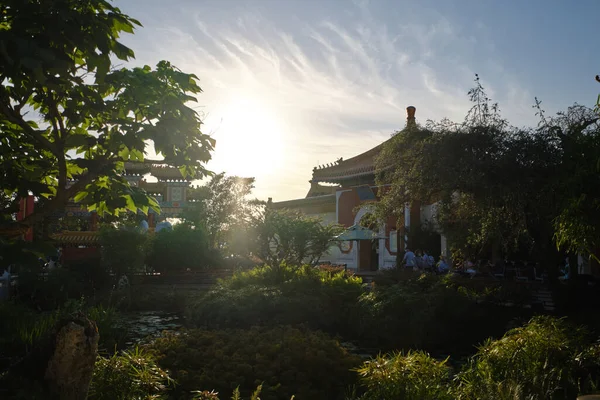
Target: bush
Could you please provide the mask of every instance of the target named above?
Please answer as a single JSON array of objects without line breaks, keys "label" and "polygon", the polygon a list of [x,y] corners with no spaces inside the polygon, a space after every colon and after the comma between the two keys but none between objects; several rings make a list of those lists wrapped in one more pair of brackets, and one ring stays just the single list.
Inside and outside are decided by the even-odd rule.
[{"label": "bush", "polygon": [[53,328],[59,318],[58,312],[48,312],[40,313],[22,304],[10,302],[2,302],[0,305],[0,320],[4,322],[0,324],[0,354],[4,357],[20,357],[24,355],[29,351],[39,342],[41,338]]},{"label": "bush", "polygon": [[89,398],[93,400],[113,400],[154,399],[161,398],[160,395],[165,393],[167,387],[172,381],[167,372],[158,367],[152,357],[148,353],[136,348],[131,351],[125,351],[119,354],[115,353],[111,358],[98,357],[96,362],[90,387]]},{"label": "bush", "polygon": [[[192,400],[219,400],[218,393],[211,391],[194,391],[194,395]],[[260,400],[260,396],[262,389],[262,385],[259,385],[255,391],[251,395],[249,398],[251,400]],[[231,400],[242,400],[242,397],[238,388],[236,388],[233,393]],[[294,395],[289,399],[294,400]]]},{"label": "bush", "polygon": [[246,330],[221,330],[217,331],[191,330],[180,334],[166,333],[154,342],[150,347],[161,367],[170,370],[178,385],[175,389],[175,395],[179,398],[185,398],[190,392],[199,388],[212,389],[219,393],[231,393],[237,386],[244,397],[250,395],[257,385],[262,385],[262,400],[288,399],[295,394],[300,399],[341,399],[345,387],[354,381],[355,375],[350,370],[359,364],[357,357],[351,355],[335,341],[324,334],[291,327],[262,328],[254,327]]},{"label": "bush", "polygon": [[54,330],[58,322],[63,318],[75,312],[82,311],[87,314],[90,319],[96,322],[100,335],[100,348],[113,350],[118,345],[122,344],[126,335],[126,331],[115,324],[118,317],[116,310],[99,306],[85,309],[82,301],[69,300],[58,308],[51,311],[40,312],[20,303],[8,302],[0,303],[0,320],[8,322],[0,325],[0,356],[11,358],[18,358],[23,356],[40,343]]},{"label": "bush", "polygon": [[360,279],[348,276],[342,272],[322,271],[317,268],[283,266],[278,268],[262,267],[245,272],[238,272],[231,278],[223,281],[189,308],[189,320],[197,326],[208,328],[229,328],[286,324],[294,325],[303,324],[311,328],[343,336],[346,340],[357,341],[368,347],[375,347],[385,350],[422,348],[435,354],[463,353],[458,355],[472,355],[473,344],[481,342],[490,336],[499,337],[504,333],[509,322],[516,317],[529,316],[529,311],[519,308],[476,303],[475,298],[466,291],[449,283],[446,278],[431,275],[405,274],[398,283],[376,284],[371,292],[365,292]]},{"label": "bush", "polygon": [[109,271],[103,266],[101,257],[95,257],[79,261],[71,262],[63,266],[63,268],[71,272],[76,280],[82,285],[83,293],[89,298],[94,296],[98,293],[110,288],[112,285],[113,278],[111,276]]},{"label": "bush", "polygon": [[396,284],[391,281],[384,285],[375,283],[374,290],[361,297],[361,304],[366,320],[365,325],[371,328],[364,331],[364,341],[385,350],[400,349],[424,349],[436,354],[452,354],[456,356],[471,354],[474,343],[478,343],[490,336],[501,336],[510,320],[524,313],[523,309],[480,304],[476,303],[472,297],[458,288],[449,285],[446,278],[423,274],[405,273],[401,272],[394,272],[401,277]]},{"label": "bush", "polygon": [[205,231],[199,227],[195,228],[187,224],[178,224],[171,230],[162,230],[154,235],[151,243],[150,250],[147,260],[147,265],[152,271],[164,273],[168,272],[205,269],[219,264],[218,252],[209,246],[209,238]]},{"label": "bush", "polygon": [[120,348],[125,342],[128,333],[126,329],[118,323],[119,317],[119,313],[114,307],[104,307],[103,304],[89,308],[86,312],[88,318],[96,323],[100,337],[99,344],[99,351],[115,352],[115,348]]},{"label": "bush", "polygon": [[198,326],[209,328],[239,328],[257,325],[268,326],[305,324],[312,328],[334,333],[343,332],[349,336],[353,336],[360,328],[358,300],[364,290],[360,279],[346,276],[342,273],[330,274],[308,266],[302,267],[284,266],[275,268],[269,267],[259,267],[246,272],[237,272],[231,278],[224,280],[189,308],[190,320]]},{"label": "bush", "polygon": [[143,271],[144,267],[148,243],[148,235],[140,231],[134,227],[123,227],[119,229],[109,226],[104,226],[100,231],[100,239],[102,247],[102,265],[117,278],[123,275]]},{"label": "bush", "polygon": [[579,394],[586,394],[598,389],[600,374],[600,346],[591,345],[587,333],[581,328],[568,324],[565,320],[549,317],[535,317],[526,326],[509,331],[502,339],[494,341],[490,340],[486,341],[462,372],[458,376],[458,387],[457,398],[464,399],[497,398],[516,399],[561,399],[574,398]]},{"label": "bush", "polygon": [[45,275],[42,274],[41,266],[23,267],[19,273],[17,291],[17,298],[21,302],[42,310],[53,310],[59,307],[67,301],[71,299],[80,299],[84,292],[84,285],[78,281],[76,276],[66,269],[62,268],[53,269]]},{"label": "bush", "polygon": [[419,352],[409,352],[405,355],[400,353],[384,356],[379,356],[372,360],[365,362],[358,370],[362,384],[366,389],[366,393],[360,397],[360,400],[377,400],[384,399],[407,400],[436,400],[453,399],[451,392],[451,368],[446,364],[447,360],[439,361],[432,358],[426,353],[418,351]]},{"label": "bush", "polygon": [[[525,284],[513,281],[507,280],[473,279],[456,274],[447,274],[442,276],[427,275],[428,281],[441,282],[445,286],[452,288],[467,296],[472,300],[494,304],[500,304],[511,303],[519,306],[531,303],[531,287]],[[398,284],[410,283],[416,279],[420,278],[421,273],[412,271],[405,268],[395,268],[382,271],[375,277],[374,281],[376,286],[390,286]]]}]

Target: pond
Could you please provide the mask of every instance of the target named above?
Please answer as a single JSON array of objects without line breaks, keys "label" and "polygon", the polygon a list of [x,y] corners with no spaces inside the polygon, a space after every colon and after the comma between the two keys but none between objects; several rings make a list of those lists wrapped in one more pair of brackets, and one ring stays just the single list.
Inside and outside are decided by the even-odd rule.
[{"label": "pond", "polygon": [[127,331],[125,346],[130,347],[156,337],[163,331],[175,331],[181,329],[184,325],[184,318],[179,314],[160,311],[143,311],[145,312],[124,313],[119,317],[118,325]]}]

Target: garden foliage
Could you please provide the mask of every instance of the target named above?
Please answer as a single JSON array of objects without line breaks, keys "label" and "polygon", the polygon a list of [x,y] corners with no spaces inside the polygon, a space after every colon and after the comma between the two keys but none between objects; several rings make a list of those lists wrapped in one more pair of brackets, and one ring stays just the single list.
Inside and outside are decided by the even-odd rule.
[{"label": "garden foliage", "polygon": [[256,327],[232,330],[191,330],[181,334],[167,333],[152,344],[150,349],[156,355],[158,364],[171,372],[171,376],[178,382],[173,394],[179,399],[199,388],[206,388],[221,393],[230,393],[239,387],[242,396],[249,396],[258,385],[263,385],[260,398],[264,400],[288,399],[294,394],[299,399],[332,400],[339,399],[346,387],[355,381],[355,375],[351,370],[359,365],[360,360],[346,351],[339,343],[323,333],[310,331],[302,328],[281,326],[272,328]]},{"label": "garden foliage", "polygon": [[416,351],[405,354],[399,353],[382,356],[380,355],[371,360],[364,363],[357,371],[360,377],[361,384],[365,387],[366,391],[359,399],[363,400],[397,399],[402,400],[449,400],[454,399],[451,395],[451,369],[447,364],[447,360],[438,361],[421,351]]},{"label": "garden foliage", "polygon": [[463,371],[458,375],[457,399],[498,398],[535,399],[563,399],[574,398],[580,394],[587,394],[598,390],[600,379],[600,347],[596,344],[592,344],[588,333],[581,328],[568,323],[563,319],[539,316],[533,319],[525,326],[511,330],[500,340],[488,340],[482,345]]},{"label": "garden foliage", "polygon": [[173,383],[167,372],[159,367],[151,356],[139,348],[115,354],[107,358],[99,357],[96,362],[89,395],[89,400],[140,400],[166,398],[165,394],[167,387]]},{"label": "garden foliage", "polygon": [[347,276],[342,272],[331,274],[308,266],[296,267],[284,265],[277,268],[262,266],[246,272],[237,272],[232,278],[222,281],[213,289],[189,308],[190,320],[198,326],[208,328],[242,328],[256,325],[270,326],[291,324],[295,325],[304,324],[309,327],[335,333],[352,331],[356,328],[354,324],[358,306],[358,300],[363,292],[362,284],[359,278]]}]

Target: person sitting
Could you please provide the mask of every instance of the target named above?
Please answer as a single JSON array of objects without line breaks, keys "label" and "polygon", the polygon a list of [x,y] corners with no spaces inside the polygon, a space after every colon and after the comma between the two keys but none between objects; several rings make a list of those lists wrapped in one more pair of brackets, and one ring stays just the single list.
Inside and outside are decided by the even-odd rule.
[{"label": "person sitting", "polygon": [[449,272],[450,268],[450,267],[446,261],[446,260],[445,256],[441,255],[440,258],[440,259],[437,265],[437,273],[440,274],[445,274]]},{"label": "person sitting", "polygon": [[464,264],[463,269],[464,271],[472,277],[474,277],[477,273],[477,271],[473,262],[469,259],[467,259]]},{"label": "person sitting", "polygon": [[570,265],[568,256],[567,258],[566,256],[564,263],[564,264],[560,270],[560,271],[563,275],[558,277],[558,279],[562,281],[566,281],[570,279],[571,273]]}]

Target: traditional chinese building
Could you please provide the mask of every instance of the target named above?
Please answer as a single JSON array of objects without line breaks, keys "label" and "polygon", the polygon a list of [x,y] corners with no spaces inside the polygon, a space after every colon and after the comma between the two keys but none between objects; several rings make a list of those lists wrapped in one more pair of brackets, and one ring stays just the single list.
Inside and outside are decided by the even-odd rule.
[{"label": "traditional chinese building", "polygon": [[[177,218],[190,202],[195,200],[195,190],[190,185],[190,180],[184,179],[178,169],[170,166],[161,161],[148,161],[136,163],[132,162],[126,163],[124,176],[132,186],[140,187],[156,198],[161,208],[160,216],[153,210],[149,211],[147,222],[150,232],[154,231],[160,219]],[[67,260],[73,261],[86,258],[95,255],[98,251],[99,239],[97,230],[99,219],[97,213],[88,211],[86,207],[71,201],[63,210],[55,212],[50,218],[51,237],[57,245],[63,248],[63,257]],[[148,177],[153,177],[156,181],[147,181]]]},{"label": "traditional chinese building", "polygon": [[[412,227],[418,226],[427,221],[433,221],[436,205],[416,204],[405,208],[404,214],[399,219],[391,216],[376,226],[370,225],[365,217],[372,212],[373,205],[388,185],[377,185],[375,181],[376,161],[386,142],[347,160],[340,158],[329,165],[314,167],[309,190],[305,198],[276,202],[269,201],[270,206],[276,209],[298,209],[307,215],[321,218],[324,223],[338,223],[347,228],[357,224],[375,231],[378,235],[378,239],[342,242],[330,248],[330,252],[321,259],[336,264],[344,264],[350,269],[361,271],[370,271],[382,268],[390,268],[396,266],[396,256],[404,250],[407,238],[405,234]],[[446,253],[446,241],[444,236],[440,236],[439,249],[426,249],[437,254]],[[407,126],[415,124],[415,107],[409,106],[407,110]]]}]

